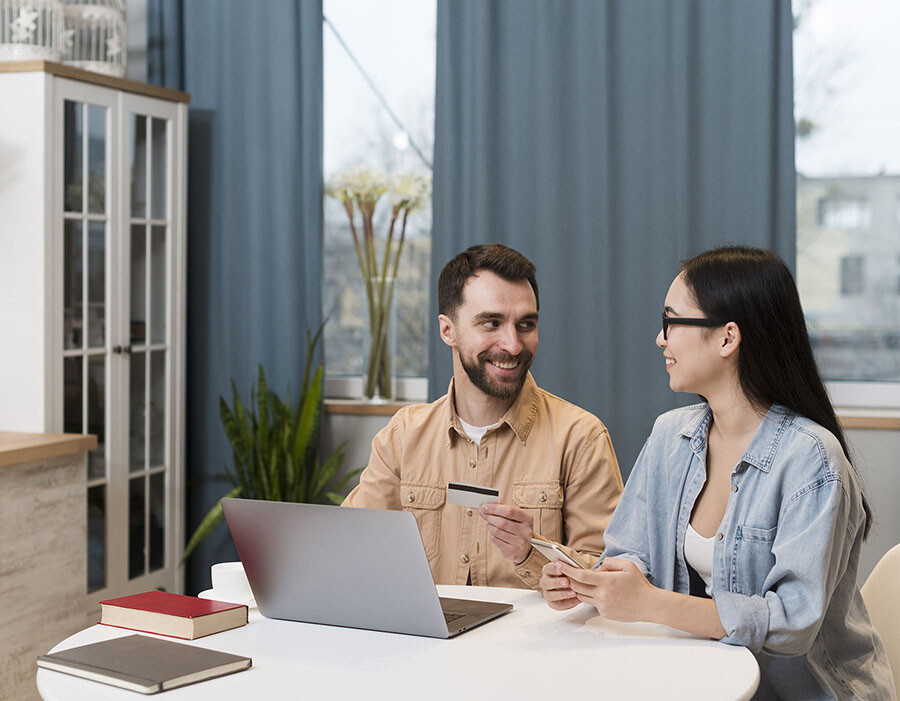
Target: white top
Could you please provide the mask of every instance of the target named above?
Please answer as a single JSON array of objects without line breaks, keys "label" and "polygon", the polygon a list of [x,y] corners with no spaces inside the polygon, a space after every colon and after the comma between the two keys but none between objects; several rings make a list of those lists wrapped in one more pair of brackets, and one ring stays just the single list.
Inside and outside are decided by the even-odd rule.
[{"label": "white top", "polygon": [[714,543],[715,537],[703,537],[688,523],[684,539],[684,557],[686,561],[700,576],[706,585],[706,595],[711,596]]},{"label": "white top", "polygon": [[462,420],[462,419],[458,417],[462,427],[468,437],[478,446],[480,446],[480,441],[486,432],[490,429],[498,426],[500,422],[487,426],[479,427],[473,426]]},{"label": "white top", "polygon": [[[596,696],[599,688],[606,698],[701,700],[750,699],[759,682],[758,664],[749,650],[648,623],[618,623],[601,618],[593,607],[584,604],[566,612],[554,612],[535,590],[456,586],[438,586],[441,596],[514,603],[515,609],[508,614],[449,640],[268,619],[251,610],[248,625],[187,643],[251,657],[254,663],[249,670],[165,692],[161,701],[209,700],[230,701],[297,698],[366,701],[389,697],[397,701],[427,698],[450,701],[465,698],[550,698]],[[46,701],[134,701],[140,697],[132,692],[44,669],[37,670],[37,689]],[[53,651],[130,634],[127,630],[97,625],[83,630],[54,647]]]}]

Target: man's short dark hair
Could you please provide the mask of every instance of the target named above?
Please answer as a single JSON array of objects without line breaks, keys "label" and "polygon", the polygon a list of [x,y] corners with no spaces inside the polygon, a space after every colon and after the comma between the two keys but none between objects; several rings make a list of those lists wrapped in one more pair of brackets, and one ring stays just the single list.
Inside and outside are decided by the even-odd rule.
[{"label": "man's short dark hair", "polygon": [[452,316],[463,301],[463,290],[467,280],[481,270],[487,270],[510,282],[529,281],[535,296],[536,306],[539,310],[538,287],[535,276],[535,266],[523,255],[517,251],[501,244],[482,244],[473,246],[460,253],[448,262],[441,271],[438,283],[438,297],[439,313],[448,316]]}]

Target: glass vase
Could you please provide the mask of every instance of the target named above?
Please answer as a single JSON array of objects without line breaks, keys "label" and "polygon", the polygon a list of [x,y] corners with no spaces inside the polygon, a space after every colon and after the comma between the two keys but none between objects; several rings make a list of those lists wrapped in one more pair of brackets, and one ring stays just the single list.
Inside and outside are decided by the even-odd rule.
[{"label": "glass vase", "polygon": [[368,329],[365,337],[367,342],[364,355],[363,398],[374,403],[387,402],[394,398],[394,369],[397,330],[396,311],[394,303],[394,277],[371,277],[366,282],[366,291],[368,306]]}]

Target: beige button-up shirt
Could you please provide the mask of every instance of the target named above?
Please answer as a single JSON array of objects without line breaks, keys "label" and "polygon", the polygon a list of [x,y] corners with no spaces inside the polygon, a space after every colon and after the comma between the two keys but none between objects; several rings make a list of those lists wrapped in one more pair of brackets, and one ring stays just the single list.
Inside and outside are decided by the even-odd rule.
[{"label": "beige button-up shirt", "polygon": [[490,542],[486,523],[474,510],[446,502],[447,486],[452,481],[498,488],[501,502],[521,508],[533,514],[535,535],[562,545],[587,566],[595,564],[603,549],[603,534],[621,494],[623,482],[607,429],[597,417],[539,388],[529,373],[518,397],[497,426],[488,430],[477,447],[467,436],[455,411],[453,380],[446,395],[431,404],[403,407],[374,438],[370,459],[358,485],[348,496],[342,506],[408,510],[416,516],[435,583],[537,588],[546,558],[535,550],[518,566],[503,559],[498,549]]}]

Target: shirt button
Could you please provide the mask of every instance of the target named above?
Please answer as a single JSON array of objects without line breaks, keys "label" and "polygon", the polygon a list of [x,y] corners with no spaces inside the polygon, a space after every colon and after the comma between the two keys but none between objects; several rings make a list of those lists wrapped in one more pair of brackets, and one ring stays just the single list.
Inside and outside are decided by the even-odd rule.
[{"label": "shirt button", "polygon": [[546,493],[542,492],[539,495],[539,501],[544,502],[546,502],[548,497]]},{"label": "shirt button", "polygon": [[415,501],[415,497],[414,493],[411,492],[407,494],[407,501],[410,502],[410,503]]},{"label": "shirt button", "polygon": [[721,533],[717,533],[716,538],[721,541],[723,538],[724,537],[722,533],[720,532]]},{"label": "shirt button", "polygon": [[467,516],[472,516],[473,514],[473,510],[471,509],[467,509],[466,514],[467,512]]},{"label": "shirt button", "polygon": [[522,573],[524,577],[531,577],[532,574],[530,570],[526,570]]},{"label": "shirt button", "polygon": [[733,492],[738,492],[739,487],[737,486],[739,485],[734,485],[733,488]]},{"label": "shirt button", "polygon": [[461,562],[466,563],[470,562],[469,561],[469,557],[465,554],[462,554],[460,557]]},{"label": "shirt button", "polygon": [[477,463],[476,462],[475,460],[471,460],[469,461],[469,465],[471,468],[475,468]]}]

